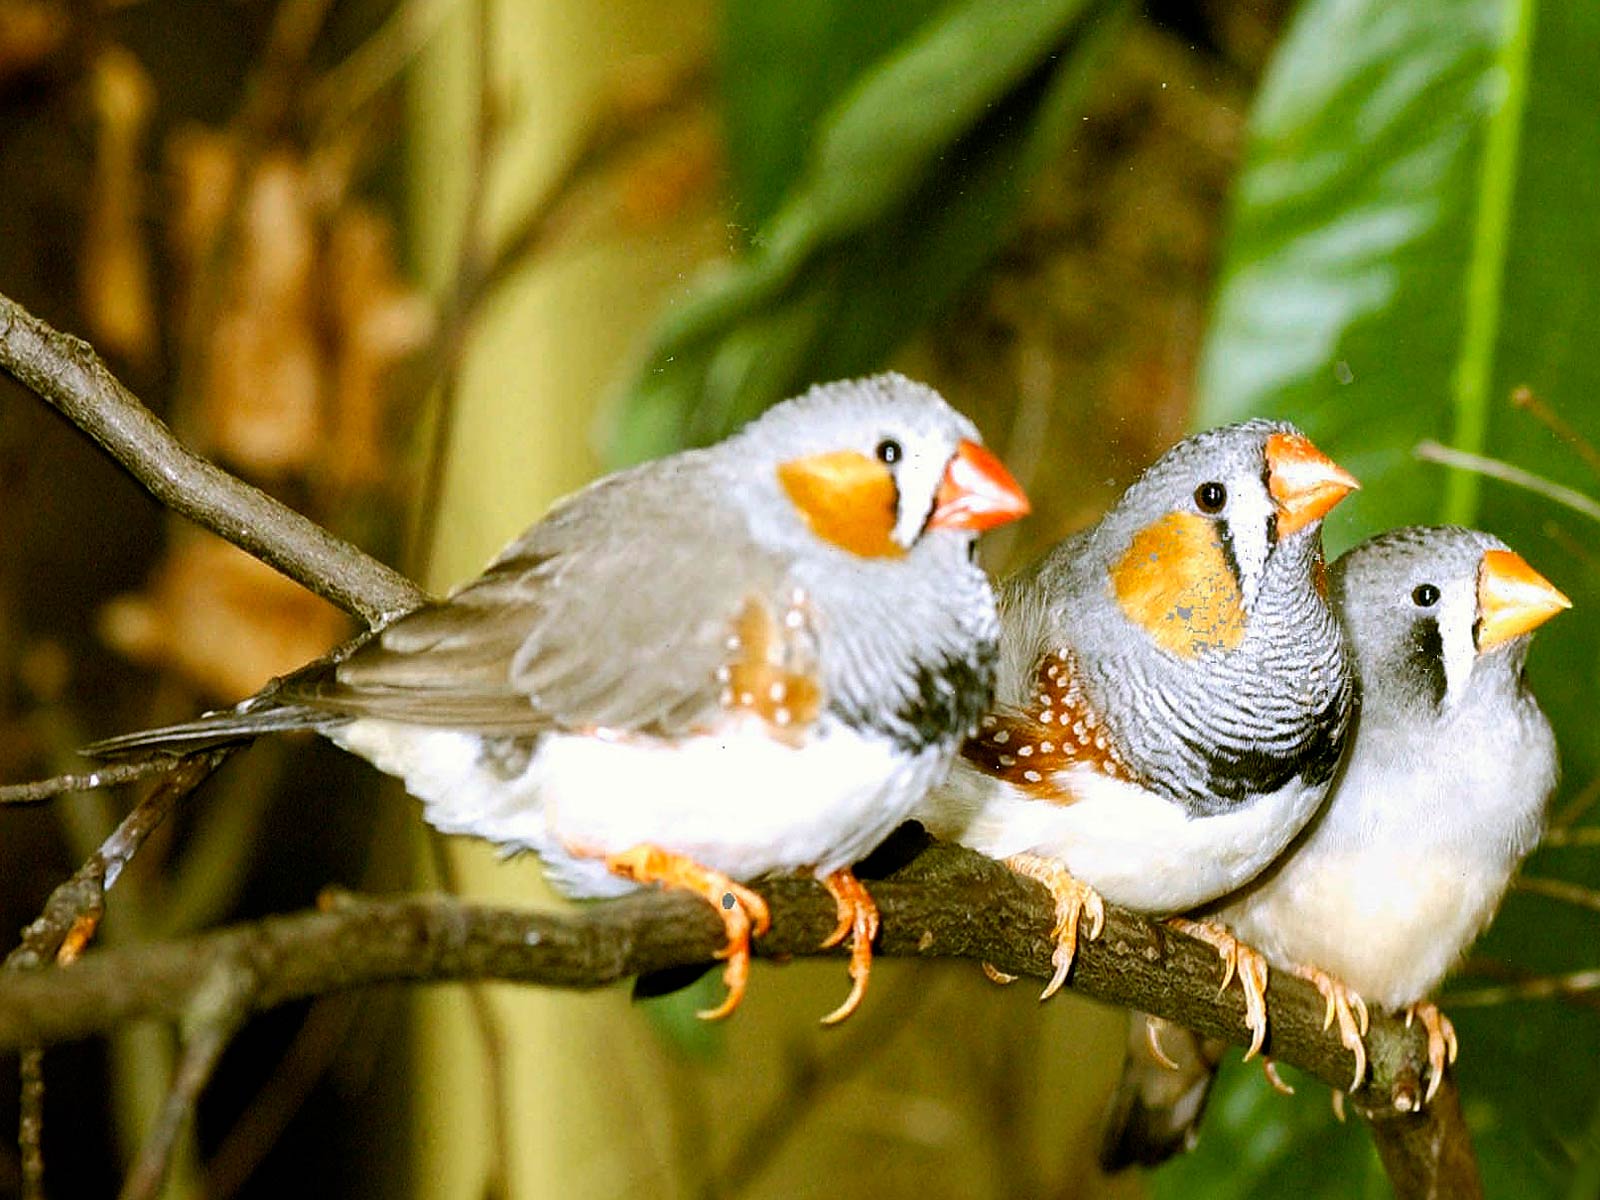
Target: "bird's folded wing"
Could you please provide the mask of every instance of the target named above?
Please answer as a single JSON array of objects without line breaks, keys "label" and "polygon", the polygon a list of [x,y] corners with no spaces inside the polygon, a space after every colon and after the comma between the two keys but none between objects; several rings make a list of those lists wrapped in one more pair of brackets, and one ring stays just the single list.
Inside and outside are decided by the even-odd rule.
[{"label": "bird's folded wing", "polygon": [[280,701],[314,707],[335,716],[369,716],[510,735],[560,728],[675,733],[710,724],[724,690],[717,673],[734,655],[728,641],[749,604],[773,605],[784,584],[783,564],[757,546],[730,500],[681,475],[644,469],[602,481],[569,500],[502,554],[484,574],[440,602],[398,620],[332,671],[284,687]]}]

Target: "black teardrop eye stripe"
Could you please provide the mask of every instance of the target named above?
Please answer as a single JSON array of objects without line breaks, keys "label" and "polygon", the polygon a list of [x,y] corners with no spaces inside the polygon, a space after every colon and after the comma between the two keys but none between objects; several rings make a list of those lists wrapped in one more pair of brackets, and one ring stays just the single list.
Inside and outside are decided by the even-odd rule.
[{"label": "black teardrop eye stripe", "polygon": [[1218,518],[1215,521],[1218,531],[1218,540],[1225,563],[1236,587],[1242,592],[1243,584],[1241,568],[1234,549],[1231,527],[1226,519]]},{"label": "black teardrop eye stripe", "polygon": [[1407,682],[1419,694],[1427,696],[1436,710],[1443,703],[1448,687],[1442,638],[1437,619],[1431,616],[1419,618],[1412,622],[1404,669]]}]

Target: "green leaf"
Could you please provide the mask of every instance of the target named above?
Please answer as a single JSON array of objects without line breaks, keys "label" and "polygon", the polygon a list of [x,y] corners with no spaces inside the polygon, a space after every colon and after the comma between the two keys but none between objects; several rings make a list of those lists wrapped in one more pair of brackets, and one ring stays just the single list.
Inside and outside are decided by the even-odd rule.
[{"label": "green leaf", "polygon": [[[870,371],[955,294],[1001,243],[1035,173],[1072,128],[1082,90],[1126,5],[1122,0],[1032,0],[996,5],[984,0],[950,0],[920,22],[911,22],[919,6],[906,4],[896,20],[872,24],[838,70],[819,67],[800,53],[780,59],[764,36],[751,41],[755,63],[792,73],[731,125],[731,147],[752,160],[734,168],[757,215],[772,207],[747,255],[710,273],[662,322],[645,366],[624,401],[609,451],[612,463],[631,462],[690,443],[707,443],[809,382]],[[800,6],[821,25],[845,20],[832,2]],[[729,45],[731,82],[758,73],[738,60],[742,41]],[[775,16],[764,23],[744,14],[735,28],[770,34]],[[860,68],[853,66],[907,25],[910,32]],[[840,86],[824,107],[806,88]],[[801,45],[835,44],[815,31]],[[784,124],[810,116],[815,124],[793,130]],[[773,192],[786,182],[782,201],[774,207]]]},{"label": "green leaf", "polygon": [[[1600,5],[1522,0],[1312,0],[1300,9],[1258,97],[1201,375],[1201,425],[1263,413],[1291,418],[1362,479],[1364,489],[1329,522],[1334,549],[1390,525],[1456,519],[1496,531],[1574,599],[1575,607],[1538,635],[1529,675],[1560,736],[1569,796],[1600,773],[1600,741],[1593,720],[1600,649],[1600,569],[1593,525],[1541,498],[1414,460],[1413,445],[1429,438],[1492,455],[1594,495],[1600,482],[1572,450],[1508,400],[1524,384],[1593,443],[1600,443],[1600,339],[1593,330],[1600,307],[1600,79]],[[1458,1074],[1490,1195],[1577,1195],[1598,1173],[1600,1018],[1545,1002],[1455,1013],[1463,1052]],[[1537,973],[1600,966],[1600,924],[1594,914],[1515,894],[1477,952]],[[1349,1195],[1350,1181],[1315,1163],[1316,1134],[1268,1106],[1254,1135],[1287,1138],[1270,1178],[1277,1188],[1309,1196]],[[1225,1122],[1221,1138],[1206,1134],[1191,1161],[1158,1177],[1161,1194],[1248,1195],[1268,1177],[1239,1168]],[[1538,854],[1527,869],[1600,884],[1595,854]]]}]

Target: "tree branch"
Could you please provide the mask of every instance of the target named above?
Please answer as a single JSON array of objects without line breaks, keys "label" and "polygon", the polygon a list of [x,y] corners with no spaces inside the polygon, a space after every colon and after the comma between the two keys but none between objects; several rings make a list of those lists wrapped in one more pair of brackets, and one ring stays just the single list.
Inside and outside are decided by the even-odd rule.
[{"label": "tree branch", "polygon": [[[182,941],[88,952],[76,963],[0,979],[0,1048],[77,1039],[141,1019],[181,1020],[204,982],[227,968],[253,981],[248,1007],[255,1011],[314,995],[385,983],[490,979],[588,990],[667,968],[709,962],[720,945],[721,922],[704,903],[682,894],[648,892],[563,913],[504,910],[441,898],[337,899],[324,911],[275,917]],[[885,918],[880,954],[987,960],[1005,972],[1043,980],[1051,976],[1053,906],[1042,887],[979,855],[954,847],[934,845],[871,887]],[[1145,917],[1112,907],[1101,939],[1081,946],[1070,984],[1087,996],[1146,1011],[1241,1045],[1247,1041],[1238,989],[1216,996],[1221,970],[1214,950]],[[1396,1125],[1420,1106],[1426,1036],[1395,1018],[1376,1016],[1368,1037],[1372,1077],[1351,1099],[1368,1119],[1402,1131],[1443,1124],[1454,1139],[1457,1124],[1435,1106],[1426,1122]],[[1308,983],[1278,972],[1269,986],[1272,1055],[1338,1088],[1347,1085],[1353,1061],[1322,1025],[1323,1000]],[[755,948],[766,957],[811,956],[835,924],[835,906],[825,889],[809,879],[779,876],[756,884],[772,908],[774,928]]]},{"label": "tree branch", "polygon": [[229,541],[373,626],[419,606],[427,595],[407,578],[360,552],[301,515],[190,451],[115,378],[87,343],[56,330],[0,294],[0,368],[57,409],[94,440],[161,503]]}]

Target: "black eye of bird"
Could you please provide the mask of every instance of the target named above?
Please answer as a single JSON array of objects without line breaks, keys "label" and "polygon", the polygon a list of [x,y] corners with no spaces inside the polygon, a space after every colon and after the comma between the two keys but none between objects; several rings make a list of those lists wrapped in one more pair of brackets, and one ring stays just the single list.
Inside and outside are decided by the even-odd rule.
[{"label": "black eye of bird", "polygon": [[1227,490],[1221,482],[1211,481],[1201,484],[1194,493],[1195,503],[1203,513],[1219,513],[1227,501]]},{"label": "black eye of bird", "polygon": [[1429,608],[1436,604],[1440,597],[1440,591],[1436,586],[1430,583],[1424,583],[1417,586],[1413,591],[1411,595],[1414,604],[1421,608]]},{"label": "black eye of bird", "polygon": [[903,449],[900,443],[893,439],[884,439],[878,443],[875,449],[875,454],[878,459],[887,465],[893,465],[899,462],[903,456]]}]

